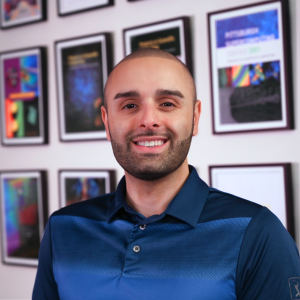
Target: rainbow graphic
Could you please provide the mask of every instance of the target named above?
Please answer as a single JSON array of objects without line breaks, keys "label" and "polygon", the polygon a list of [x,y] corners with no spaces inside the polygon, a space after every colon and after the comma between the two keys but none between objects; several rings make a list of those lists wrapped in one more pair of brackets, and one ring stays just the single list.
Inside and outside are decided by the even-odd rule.
[{"label": "rainbow graphic", "polygon": [[[5,98],[6,96],[5,104],[6,126],[6,138],[21,137],[26,137],[26,123],[31,123],[35,126],[36,120],[31,120],[30,112],[37,109],[32,104],[39,95],[40,91],[39,90],[38,55],[30,55],[18,58],[11,58],[4,61],[5,89]],[[24,109],[27,104],[28,110]]]},{"label": "rainbow graphic", "polygon": [[232,66],[232,86],[235,87],[243,87],[248,86],[250,85],[250,81],[249,66],[247,65],[240,65],[236,66]]}]

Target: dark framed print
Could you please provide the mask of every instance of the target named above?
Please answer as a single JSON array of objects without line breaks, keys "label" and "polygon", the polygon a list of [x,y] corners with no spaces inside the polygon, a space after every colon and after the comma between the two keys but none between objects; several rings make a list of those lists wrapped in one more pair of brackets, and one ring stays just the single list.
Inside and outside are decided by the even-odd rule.
[{"label": "dark framed print", "polygon": [[46,20],[47,16],[46,4],[46,0],[1,0],[1,5],[0,9],[1,13],[1,29],[7,29],[13,27],[41,21]]},{"label": "dark framed print", "polygon": [[62,207],[85,200],[92,198],[115,191],[116,185],[116,181],[115,171],[109,170],[62,170],[59,172],[60,190],[60,203]]},{"label": "dark framed print", "polygon": [[38,256],[40,243],[48,217],[48,213],[46,175],[46,171],[0,171],[1,207],[2,235],[2,257],[4,263],[34,266],[38,265]]},{"label": "dark framed print", "polygon": [[48,142],[48,125],[47,108],[46,49],[43,47],[34,48],[2,53],[0,55],[0,95],[1,123],[2,144],[8,146],[17,145],[44,144]]},{"label": "dark framed print", "polygon": [[167,20],[160,22],[129,28],[123,30],[124,42],[125,56],[141,48],[155,48],[164,50],[172,54],[181,60],[189,69],[192,74],[192,58],[191,51],[190,28],[190,22],[189,17],[181,17],[175,19]]},{"label": "dark framed print", "polygon": [[291,54],[289,34],[287,1],[276,0],[227,10],[209,13],[208,18],[210,53],[211,88],[213,119],[213,134],[253,131],[293,129],[291,70]]},{"label": "dark framed print", "polygon": [[210,185],[215,188],[257,203],[270,209],[279,219],[293,237],[295,238],[294,233],[293,200],[291,177],[291,163],[277,163],[275,164],[224,165],[222,165],[209,167]]},{"label": "dark framed print", "polygon": [[100,8],[113,5],[115,1],[111,0],[62,0],[58,0],[58,12],[59,16],[63,16],[81,12],[98,8]]},{"label": "dark framed print", "polygon": [[56,42],[56,56],[58,89],[58,98],[60,129],[60,140],[66,141],[101,139],[106,139],[105,127],[101,115],[101,107],[104,103],[103,95],[104,86],[112,66],[111,58],[110,37],[109,33],[103,33],[96,35],[61,41]]}]

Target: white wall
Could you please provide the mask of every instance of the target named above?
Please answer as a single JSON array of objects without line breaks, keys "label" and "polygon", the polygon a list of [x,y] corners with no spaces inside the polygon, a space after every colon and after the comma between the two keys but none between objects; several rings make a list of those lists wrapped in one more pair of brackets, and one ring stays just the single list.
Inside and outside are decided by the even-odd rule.
[{"label": "white wall", "polygon": [[[294,75],[293,79],[294,87],[295,130],[287,131],[216,135],[212,134],[210,89],[207,32],[207,13],[213,11],[262,1],[248,0],[146,0],[129,3],[125,0],[115,0],[115,6],[65,17],[57,17],[57,0],[48,0],[48,21],[4,31],[0,31],[0,52],[10,50],[35,46],[44,45],[48,47],[48,63],[50,144],[42,146],[8,147],[0,146],[0,170],[29,169],[46,169],[48,173],[49,195],[49,209],[50,213],[58,209],[59,201],[58,170],[63,169],[82,168],[112,168],[117,170],[117,179],[121,178],[123,171],[115,160],[108,141],[98,141],[63,143],[59,141],[58,128],[58,115],[54,53],[54,41],[106,31],[113,34],[114,63],[119,62],[123,57],[123,50],[122,29],[143,24],[186,15],[191,17],[194,70],[198,96],[202,101],[203,111],[200,123],[200,133],[194,138],[189,155],[189,162],[197,167],[201,177],[208,183],[208,165],[219,164],[261,163],[292,162],[293,166],[294,203],[296,226],[296,236],[299,247],[300,242],[299,205],[299,165],[300,161],[298,120],[300,107],[297,102],[299,94],[300,79],[297,72],[300,68],[299,56],[300,52],[300,41],[298,37],[300,30],[299,18],[300,14],[300,5],[299,0],[290,0],[291,8],[291,20]],[[35,276],[36,268],[0,264],[0,299],[30,299]]]}]

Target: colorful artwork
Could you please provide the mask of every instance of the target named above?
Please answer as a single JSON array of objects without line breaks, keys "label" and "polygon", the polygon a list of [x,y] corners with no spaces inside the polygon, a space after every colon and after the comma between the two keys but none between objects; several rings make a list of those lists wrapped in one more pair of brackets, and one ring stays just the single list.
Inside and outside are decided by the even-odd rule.
[{"label": "colorful artwork", "polygon": [[5,178],[3,181],[4,205],[5,223],[6,247],[6,253],[7,257],[32,258],[37,258],[39,249],[40,237],[39,226],[38,203],[38,182],[37,178]]},{"label": "colorful artwork", "polygon": [[60,131],[61,139],[65,141],[78,140],[106,139],[105,129],[101,114],[101,108],[104,104],[104,98],[103,91],[107,76],[111,68],[110,34],[104,33],[75,39],[60,41],[56,43],[56,54],[58,85],[59,107]]},{"label": "colorful artwork", "polygon": [[6,22],[10,22],[18,20],[29,19],[36,16],[40,16],[41,14],[41,5],[40,5],[38,0],[4,0],[3,9],[4,7],[4,18]]},{"label": "colorful artwork", "polygon": [[66,196],[66,205],[70,205],[70,204],[89,199],[89,198],[93,198],[106,193],[105,184],[105,178],[95,178],[81,177],[79,178],[65,178]]},{"label": "colorful artwork", "polygon": [[36,137],[40,135],[39,116],[39,98],[40,94],[39,83],[39,55],[30,55],[16,58],[5,59],[3,63],[4,67],[4,80],[5,114],[6,138]]},{"label": "colorful artwork", "polygon": [[235,87],[239,87],[248,86],[250,85],[249,68],[247,65],[244,65],[240,66],[233,66],[232,69],[232,85]]},{"label": "colorful artwork", "polygon": [[103,84],[101,44],[100,42],[98,43],[84,45],[68,48],[62,50],[63,70],[64,96],[65,126],[67,133],[73,133],[99,131],[104,131],[104,124],[101,115],[101,107],[103,104]]},{"label": "colorful artwork", "polygon": [[219,93],[222,98],[221,123],[227,124],[230,123],[239,123],[265,121],[278,120],[282,119],[281,96],[280,73],[280,61],[273,61],[271,62],[255,63],[253,64],[223,68],[218,70],[219,80]]},{"label": "colorful artwork", "polygon": [[209,29],[211,78],[213,113],[213,132],[217,134],[237,132],[284,129],[293,129],[291,81],[290,56],[289,38],[284,38],[288,31],[288,21],[284,13],[288,8],[288,2],[281,0],[276,1],[270,1],[208,13]]}]

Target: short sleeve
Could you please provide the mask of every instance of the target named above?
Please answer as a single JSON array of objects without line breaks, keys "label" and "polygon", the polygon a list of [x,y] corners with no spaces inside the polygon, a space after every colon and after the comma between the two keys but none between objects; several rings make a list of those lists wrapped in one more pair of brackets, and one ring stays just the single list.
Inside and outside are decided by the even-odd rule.
[{"label": "short sleeve", "polygon": [[46,226],[44,234],[42,239],[39,253],[39,257],[38,268],[34,286],[32,298],[34,300],[54,300],[59,299],[58,291],[56,282],[53,275],[52,258],[51,232],[50,224],[51,217]]},{"label": "short sleeve", "polygon": [[294,286],[291,283],[291,279],[300,280],[300,267],[299,252],[293,239],[276,216],[263,206],[253,217],[248,227],[243,240],[238,261],[236,277],[236,291],[237,299],[242,300],[263,300],[268,299],[277,300],[291,300]]}]

